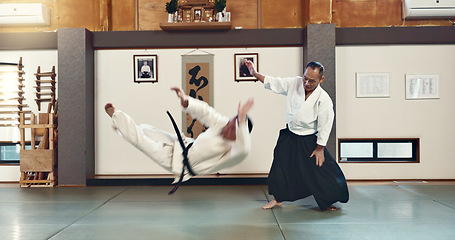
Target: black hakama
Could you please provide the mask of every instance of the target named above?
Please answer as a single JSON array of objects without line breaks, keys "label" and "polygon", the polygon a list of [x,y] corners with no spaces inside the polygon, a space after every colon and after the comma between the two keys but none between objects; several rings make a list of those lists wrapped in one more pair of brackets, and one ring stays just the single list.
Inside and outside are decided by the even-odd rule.
[{"label": "black hakama", "polygon": [[268,186],[269,194],[273,195],[278,202],[287,201],[293,201],[313,195],[320,209],[325,210],[336,202],[346,203],[349,198],[349,194],[344,174],[330,153],[324,147],[324,153],[325,161],[321,167],[316,165],[316,161],[314,156],[310,158],[310,156],[317,146],[317,135],[313,135],[301,136],[293,133],[287,128],[281,130],[274,152],[274,158],[268,179]]}]

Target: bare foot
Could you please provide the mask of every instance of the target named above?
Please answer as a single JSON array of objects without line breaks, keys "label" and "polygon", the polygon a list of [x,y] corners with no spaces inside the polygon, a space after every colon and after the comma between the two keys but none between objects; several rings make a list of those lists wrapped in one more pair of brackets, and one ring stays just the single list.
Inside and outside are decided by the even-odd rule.
[{"label": "bare foot", "polygon": [[107,103],[105,106],[105,110],[107,114],[108,114],[111,118],[114,112],[115,112],[115,108],[112,103]]},{"label": "bare foot", "polygon": [[339,209],[333,205],[332,205],[326,209],[329,211],[336,211]]},{"label": "bare foot", "polygon": [[276,199],[274,199],[261,207],[263,208],[261,209],[270,209],[276,206],[279,207],[281,207],[283,203],[281,202],[277,202]]}]

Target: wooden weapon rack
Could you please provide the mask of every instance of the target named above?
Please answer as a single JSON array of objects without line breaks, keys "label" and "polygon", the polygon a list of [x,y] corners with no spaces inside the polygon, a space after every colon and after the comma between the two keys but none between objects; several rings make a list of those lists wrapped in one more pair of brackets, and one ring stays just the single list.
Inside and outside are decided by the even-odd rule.
[{"label": "wooden weapon rack", "polygon": [[[21,138],[20,165],[21,176],[20,183],[21,187],[51,187],[57,185],[57,115],[56,86],[56,80],[55,66],[53,66],[51,72],[42,72],[39,65],[37,69],[35,84],[36,83],[35,101],[40,112],[41,108],[41,103],[45,102],[49,102],[48,106],[47,113],[39,113],[38,123],[36,120],[36,116],[31,114],[30,124],[26,124],[22,119],[25,115],[21,115],[21,121],[19,126]],[[25,149],[25,129],[30,129],[31,144],[31,149]],[[40,138],[38,147],[35,146]]]},{"label": "wooden weapon rack", "polygon": [[[20,153],[20,167],[21,175],[19,183],[21,187],[42,186],[46,187],[55,185],[57,177],[56,171],[57,163],[57,102],[55,96],[55,65],[50,73],[40,73],[40,67],[35,75],[37,79],[36,81],[36,98],[35,100],[38,105],[38,111],[42,102],[50,102],[46,113],[39,113],[39,119],[29,110],[24,109],[29,107],[24,102],[24,84],[22,58],[20,58],[19,63],[0,63],[0,127],[19,127],[21,148]],[[26,133],[30,132],[30,149],[26,149]],[[50,77],[50,79],[41,79],[41,77]]]},{"label": "wooden weapon rack", "polygon": [[[51,187],[56,185],[57,181],[57,109],[57,102],[52,98],[49,104],[47,113],[39,113],[39,118],[37,123],[35,114],[31,114],[30,124],[24,124],[24,114],[21,114],[21,120],[19,125],[21,138],[20,163],[20,168],[21,174],[20,183],[21,187]],[[25,129],[30,129],[31,139],[31,149],[29,150],[25,149]],[[39,146],[36,146],[38,140]],[[54,113],[51,112],[53,107]]]},{"label": "wooden weapon rack", "polygon": [[[31,113],[31,110],[25,110],[28,106],[27,104],[23,103],[25,99],[23,90],[24,86],[23,82],[24,82],[23,74],[24,74],[22,62],[22,58],[21,57],[19,63],[0,63],[0,127],[14,127],[19,125],[20,113]],[[24,117],[24,120],[28,120],[31,118]],[[18,81],[15,83],[13,82]]]},{"label": "wooden weapon rack", "polygon": [[[38,66],[37,73],[33,74],[36,76],[35,84],[36,82],[36,91],[35,93],[36,97],[35,101],[36,101],[38,107],[38,111],[42,110],[41,109],[41,103],[44,102],[51,102],[53,98],[55,99],[56,86],[55,88],[56,81],[55,78],[56,80],[55,66],[52,67],[52,71],[50,72],[45,72],[41,73],[40,70],[40,66]],[[43,78],[51,78],[49,79],[41,79]]]}]

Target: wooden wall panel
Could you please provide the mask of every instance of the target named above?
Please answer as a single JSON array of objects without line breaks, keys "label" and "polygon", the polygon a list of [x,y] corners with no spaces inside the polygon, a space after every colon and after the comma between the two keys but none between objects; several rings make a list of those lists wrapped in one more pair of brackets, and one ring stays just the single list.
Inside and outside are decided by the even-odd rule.
[{"label": "wooden wall panel", "polygon": [[354,1],[338,0],[333,2],[334,6],[333,7],[334,12],[333,15],[333,20],[337,27],[362,27],[373,26],[375,25],[376,5],[376,1]]},{"label": "wooden wall panel", "polygon": [[111,15],[112,16],[111,23],[111,31],[132,31],[136,30],[135,27],[135,0],[112,0],[112,4]]},{"label": "wooden wall panel", "polygon": [[401,0],[333,0],[333,23],[335,23],[337,27],[369,27],[410,26],[449,26],[452,24],[447,20],[409,20],[403,21],[401,15],[402,8],[401,4]]},{"label": "wooden wall panel", "polygon": [[165,9],[165,4],[171,0],[138,0],[138,20],[139,30],[162,30],[159,26],[161,22],[166,22],[168,18],[168,14]]},{"label": "wooden wall panel", "polygon": [[251,0],[247,1],[243,0],[227,0],[226,11],[231,12],[231,16],[232,28],[237,27],[241,27],[244,29],[257,29],[261,27],[259,27],[258,6],[258,0]]},{"label": "wooden wall panel", "polygon": [[401,1],[391,0],[387,0],[385,1],[380,1],[376,3],[376,10],[377,8],[375,19],[375,26],[401,26],[403,22],[401,15],[402,15]]},{"label": "wooden wall panel", "polygon": [[309,24],[325,24],[332,23],[332,0],[307,0],[305,1],[309,3],[308,4],[304,4],[308,7],[303,10],[308,13],[308,17]]},{"label": "wooden wall panel", "polygon": [[261,0],[261,10],[262,24],[261,28],[298,28],[303,27],[304,21],[304,14],[303,10],[304,2],[303,0],[284,0],[280,1],[272,0]]},{"label": "wooden wall panel", "polygon": [[100,6],[98,0],[81,0],[77,1],[71,0],[57,0],[56,3],[56,11],[58,24],[57,28],[85,28],[91,31],[98,31],[102,30],[100,27]]}]

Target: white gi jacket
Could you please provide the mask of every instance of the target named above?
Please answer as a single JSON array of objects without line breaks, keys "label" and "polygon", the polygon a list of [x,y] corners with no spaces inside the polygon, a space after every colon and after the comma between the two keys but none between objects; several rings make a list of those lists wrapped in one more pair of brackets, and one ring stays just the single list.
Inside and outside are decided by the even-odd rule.
[{"label": "white gi jacket", "polygon": [[[201,133],[196,139],[186,137],[182,134],[183,140],[186,146],[193,141],[193,144],[188,153],[189,162],[194,173],[198,175],[215,173],[222,169],[236,165],[246,158],[250,151],[251,147],[251,139],[249,133],[247,123],[237,124],[235,141],[224,139],[221,134],[224,127],[230,119],[217,112],[205,102],[189,97],[189,106],[182,111],[189,113],[193,117],[209,128],[205,132]],[[183,166],[183,160],[182,149],[175,134],[168,133],[146,124],[139,126],[135,124],[133,119],[119,110],[116,110],[112,117],[115,126],[125,139],[152,159],[166,169],[178,175],[175,179],[174,183],[178,182]],[[183,181],[190,179],[191,175],[185,170]]]},{"label": "white gi jacket", "polygon": [[277,77],[266,76],[264,80],[264,87],[276,93],[287,96],[286,101],[286,122],[290,131],[298,135],[310,135],[317,132],[317,144],[321,146],[326,146],[332,127],[334,119],[333,103],[327,92],[319,85],[308,98],[305,102],[305,94],[302,77],[281,78]]}]

